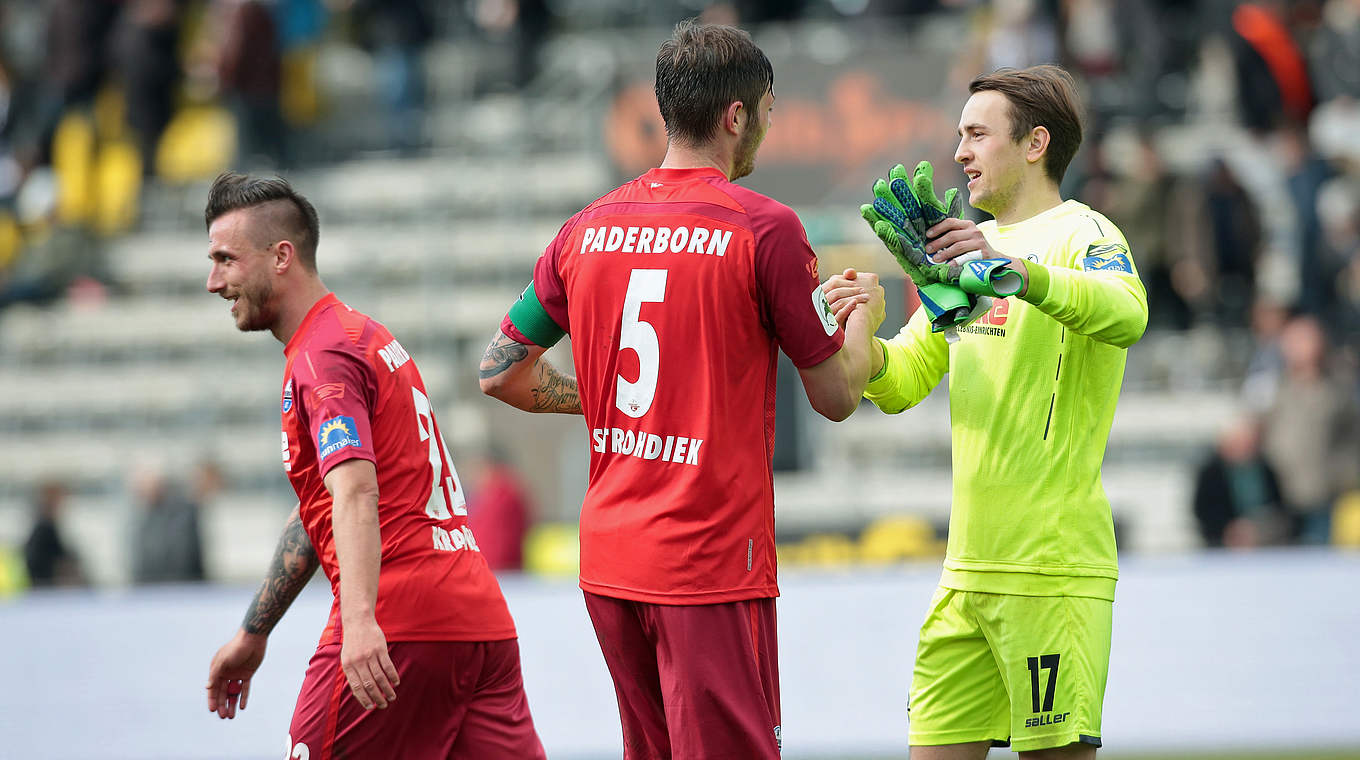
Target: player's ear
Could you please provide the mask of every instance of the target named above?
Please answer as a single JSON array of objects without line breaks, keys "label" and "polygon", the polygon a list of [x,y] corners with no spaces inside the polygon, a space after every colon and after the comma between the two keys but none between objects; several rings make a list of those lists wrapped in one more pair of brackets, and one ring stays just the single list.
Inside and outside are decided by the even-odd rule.
[{"label": "player's ear", "polygon": [[746,120],[750,118],[750,115],[744,107],[743,101],[737,100],[730,103],[724,111],[722,119],[722,128],[731,134],[736,135],[740,135],[743,126]]},{"label": "player's ear", "polygon": [[274,266],[277,272],[281,274],[286,271],[296,262],[297,256],[296,248],[289,240],[285,239],[275,244],[273,255],[274,255]]},{"label": "player's ear", "polygon": [[1028,161],[1032,163],[1040,161],[1045,154],[1051,138],[1050,134],[1046,127],[1042,126],[1036,126],[1031,130],[1026,147],[1026,157]]}]

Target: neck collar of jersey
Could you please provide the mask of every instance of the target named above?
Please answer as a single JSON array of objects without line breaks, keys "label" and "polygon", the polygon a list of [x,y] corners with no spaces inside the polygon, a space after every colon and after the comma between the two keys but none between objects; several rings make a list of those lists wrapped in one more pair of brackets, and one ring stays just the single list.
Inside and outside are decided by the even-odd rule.
[{"label": "neck collar of jersey", "polygon": [[1028,225],[1045,223],[1071,210],[1080,203],[1074,200],[1068,199],[1055,206],[1023,220],[1005,225],[998,224],[997,231],[1012,231]]},{"label": "neck collar of jersey", "polygon": [[728,177],[720,169],[705,166],[692,168],[653,168],[641,177],[647,180],[677,182],[692,180],[710,176],[727,181]]},{"label": "neck collar of jersey", "polygon": [[309,310],[284,348],[285,357],[291,357],[314,318],[321,312],[330,307],[340,303],[337,296],[332,292],[319,299]]}]

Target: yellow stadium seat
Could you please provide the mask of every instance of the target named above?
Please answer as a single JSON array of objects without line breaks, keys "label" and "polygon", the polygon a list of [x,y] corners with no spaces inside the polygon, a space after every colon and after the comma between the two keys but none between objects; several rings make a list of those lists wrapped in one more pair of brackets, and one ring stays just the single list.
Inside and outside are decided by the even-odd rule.
[{"label": "yellow stadium seat", "polygon": [[544,523],[533,527],[526,538],[524,555],[526,572],[553,577],[573,577],[579,573],[579,539],[576,525],[565,523]]},{"label": "yellow stadium seat", "polygon": [[22,242],[22,233],[16,220],[8,211],[0,210],[0,271],[4,270],[14,259],[17,255]]},{"label": "yellow stadium seat", "polygon": [[168,183],[183,184],[200,180],[209,180],[229,167],[234,155],[237,137],[234,120],[225,109],[210,104],[185,107],[175,114],[162,136],[158,146],[155,164],[157,175]]},{"label": "yellow stadium seat", "polygon": [[80,224],[88,220],[92,215],[94,207],[92,178],[96,144],[94,127],[90,119],[81,113],[68,113],[60,121],[54,134],[52,146],[52,167],[57,180],[57,217],[61,222],[69,224]]},{"label": "yellow stadium seat", "polygon": [[1341,496],[1338,500],[1333,511],[1332,520],[1332,541],[1334,545],[1353,548],[1360,547],[1360,491],[1351,491]]},{"label": "yellow stadium seat", "polygon": [[896,516],[877,519],[865,529],[860,540],[860,556],[866,563],[877,564],[893,563],[913,559],[938,556],[941,552],[940,544],[931,525],[924,520],[913,516]]},{"label": "yellow stadium seat", "polygon": [[139,150],[130,142],[120,139],[108,142],[100,146],[96,158],[94,172],[95,191],[93,196],[95,202],[93,222],[96,231],[105,235],[111,235],[127,231],[137,220],[142,180],[142,162]]}]

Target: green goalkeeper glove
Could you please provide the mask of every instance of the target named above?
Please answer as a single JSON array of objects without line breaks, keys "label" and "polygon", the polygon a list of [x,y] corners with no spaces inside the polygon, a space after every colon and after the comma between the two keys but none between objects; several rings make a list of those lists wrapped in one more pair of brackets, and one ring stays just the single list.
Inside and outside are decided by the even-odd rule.
[{"label": "green goalkeeper glove", "polygon": [[905,167],[899,164],[891,171],[887,180],[879,179],[874,184],[874,203],[861,206],[861,215],[918,288],[922,303],[931,318],[932,331],[938,332],[969,322],[977,300],[957,286],[961,263],[935,263],[925,251],[926,230],[950,214],[961,214],[961,200],[952,188],[946,195],[947,204],[942,204],[935,195],[933,187],[933,170],[927,161],[918,165],[915,181],[927,199],[924,204],[917,198],[912,185],[908,185]]}]

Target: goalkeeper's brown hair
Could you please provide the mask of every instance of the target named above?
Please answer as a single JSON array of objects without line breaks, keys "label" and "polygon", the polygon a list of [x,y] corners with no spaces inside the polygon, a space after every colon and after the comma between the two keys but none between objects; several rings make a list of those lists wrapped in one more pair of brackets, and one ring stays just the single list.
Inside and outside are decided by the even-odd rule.
[{"label": "goalkeeper's brown hair", "polygon": [[265,223],[257,226],[259,233],[269,238],[256,241],[263,248],[285,239],[293,243],[299,258],[309,272],[316,272],[316,252],[319,239],[319,217],[313,205],[282,178],[261,178],[225,171],[215,179],[210,188],[204,214],[205,226],[210,229],[215,219],[238,209],[259,207],[265,214]]},{"label": "goalkeeper's brown hair", "polygon": [[720,117],[731,102],[740,100],[753,119],[765,93],[773,88],[773,68],[768,58],[746,31],[731,26],[697,23],[691,19],[677,24],[670,39],[662,44],[657,52],[655,93],[668,137],[672,140],[689,145],[701,145],[715,137]]},{"label": "goalkeeper's brown hair", "polygon": [[1051,138],[1043,160],[1046,175],[1056,183],[1060,183],[1082,140],[1083,127],[1074,80],[1068,72],[1056,65],[1044,64],[1023,69],[1003,68],[977,77],[969,84],[969,92],[996,91],[1007,99],[1011,124],[1010,136],[1013,142],[1020,142],[1037,126],[1045,127]]}]

